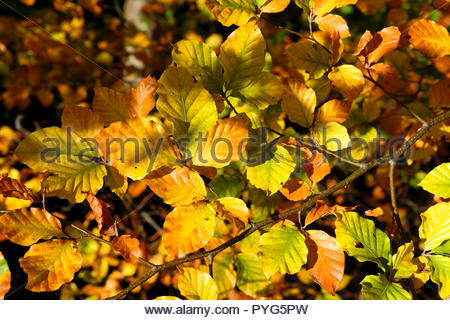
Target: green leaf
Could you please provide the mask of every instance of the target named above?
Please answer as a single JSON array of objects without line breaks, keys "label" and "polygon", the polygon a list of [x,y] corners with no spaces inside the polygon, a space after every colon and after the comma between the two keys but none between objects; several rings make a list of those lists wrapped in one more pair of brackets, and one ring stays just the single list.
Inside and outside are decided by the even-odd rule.
[{"label": "green leaf", "polygon": [[450,256],[450,240],[445,240],[441,245],[436,248],[432,250],[433,253],[446,255]]},{"label": "green leaf", "polygon": [[286,273],[293,274],[299,271],[306,262],[307,260],[308,250],[305,241],[305,237],[293,223],[289,224],[290,221],[286,220],[283,225],[275,225],[266,233],[262,235],[261,247],[263,268],[265,276],[268,278],[278,272],[282,274]]},{"label": "green leaf", "polygon": [[206,5],[211,12],[216,18],[220,22],[225,26],[230,26],[233,24],[240,26],[246,24],[251,18],[256,16],[257,7],[254,0],[206,0]]},{"label": "green leaf", "polygon": [[411,300],[410,294],[405,290],[399,284],[390,282],[385,275],[369,275],[364,278],[361,283],[362,287],[362,293],[363,299],[368,300]]},{"label": "green leaf", "polygon": [[260,74],[265,64],[265,51],[266,45],[262,33],[255,22],[251,22],[235,30],[221,46],[220,51],[219,60],[223,67],[224,71],[224,78],[227,90],[238,91],[248,86],[256,76]]},{"label": "green leaf", "polygon": [[427,251],[434,249],[440,246],[443,241],[450,239],[450,203],[441,202],[427,209],[425,212],[421,214],[422,219],[422,223],[419,229],[419,235],[422,240],[424,240],[424,250]]},{"label": "green leaf", "polygon": [[325,146],[328,150],[332,151],[336,151],[344,149],[350,147],[351,141],[346,128],[342,125],[338,123],[334,122],[330,122],[313,128],[313,134],[314,138],[322,145]]},{"label": "green leaf", "polygon": [[295,4],[301,8],[305,10],[310,10],[312,7],[314,3],[314,0],[294,0]]},{"label": "green leaf", "polygon": [[237,96],[241,98],[246,102],[252,104],[256,106],[260,109],[264,109],[271,105],[276,104],[279,100],[282,94],[283,90],[282,84],[278,78],[274,75],[270,73],[266,72],[262,72],[259,76],[252,81],[247,87],[242,88],[239,92]]},{"label": "green leaf", "polygon": [[218,293],[218,289],[216,284],[213,278],[207,273],[203,271],[193,268],[184,268],[181,274],[178,279],[178,287],[182,295],[187,298],[191,300],[213,300],[217,299]]},{"label": "green leaf", "polygon": [[429,255],[428,258],[430,263],[431,269],[431,280],[439,285],[439,295],[444,299],[450,299],[450,257],[447,257],[439,255]]},{"label": "green leaf", "polygon": [[358,260],[362,262],[369,261],[377,263],[380,268],[386,271],[391,263],[390,244],[388,236],[383,232],[375,227],[375,223],[371,220],[361,217],[355,212],[349,212],[341,213],[337,212],[336,229],[336,239],[339,247]]},{"label": "green leaf", "polygon": [[264,295],[264,292],[270,283],[266,278],[263,271],[262,266],[262,262],[260,258],[256,255],[242,253],[237,255],[235,264],[237,269],[237,287],[246,294],[251,296],[256,297]]},{"label": "green leaf", "polygon": [[233,259],[231,255],[226,253],[223,253],[216,256],[213,263],[213,277],[216,282],[218,289],[219,297],[224,297],[236,286],[236,282],[237,276],[233,266]]},{"label": "green leaf", "polygon": [[409,278],[412,274],[416,272],[418,268],[412,261],[414,257],[414,245],[412,241],[399,247],[396,254],[393,257],[393,263],[392,267],[393,271],[393,278]]},{"label": "green leaf", "polygon": [[427,191],[434,194],[439,197],[446,198],[450,198],[450,162],[444,163],[436,167],[426,175],[424,179],[418,184],[420,186]]},{"label": "green leaf", "polygon": [[311,78],[316,79],[320,78],[327,71],[329,67],[329,62],[330,54],[321,46],[309,40],[305,40],[296,43],[290,46],[287,50],[287,54],[291,57],[295,67],[310,74]]},{"label": "green leaf", "polygon": [[218,93],[222,92],[223,82],[223,71],[216,54],[212,48],[206,44],[202,42],[194,40],[183,40],[176,43],[172,51],[172,58],[180,68],[181,67],[187,68],[191,74],[201,81],[204,87],[211,92]]},{"label": "green leaf", "polygon": [[[189,146],[196,147],[199,134],[205,138],[207,130],[217,122],[217,109],[213,98],[205,88],[199,83],[195,83],[193,78],[187,69],[182,67],[169,66],[162,75],[159,81],[157,108],[166,118],[173,122],[175,137],[191,137]],[[195,151],[190,149],[192,153]]]},{"label": "green leaf", "polygon": [[21,141],[16,150],[17,156],[26,164],[34,170],[38,172],[48,171],[52,174],[46,181],[46,193],[50,196],[56,196],[67,199],[72,202],[80,202],[84,200],[85,196],[84,192],[89,192],[95,194],[103,185],[103,178],[106,174],[106,170],[105,166],[98,164],[96,160],[99,156],[98,150],[91,145],[92,141],[88,139],[84,139],[69,129],[71,128],[64,129],[56,127],[49,127],[34,132]]},{"label": "green leaf", "polygon": [[10,289],[11,283],[10,285],[11,279],[11,275],[9,267],[6,260],[1,252],[0,253],[0,300],[3,300],[5,295]]},{"label": "green leaf", "polygon": [[[278,191],[281,187],[289,178],[289,177],[295,168],[295,163],[292,158],[292,157],[286,149],[280,146],[276,146],[274,151],[272,152],[273,156],[268,151],[262,150],[261,152],[253,156],[257,159],[250,159],[247,165],[247,179],[256,187],[266,191],[271,195]],[[257,162],[254,164],[249,162],[253,161]],[[270,157],[270,159],[265,159],[266,157]]]}]

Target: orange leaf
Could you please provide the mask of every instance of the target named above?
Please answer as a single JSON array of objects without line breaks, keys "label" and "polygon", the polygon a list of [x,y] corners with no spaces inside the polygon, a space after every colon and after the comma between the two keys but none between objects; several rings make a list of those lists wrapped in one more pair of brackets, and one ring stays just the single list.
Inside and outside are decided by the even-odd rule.
[{"label": "orange leaf", "polygon": [[86,198],[89,204],[97,222],[99,230],[100,230],[100,234],[110,235],[114,235],[115,233],[113,226],[114,226],[114,222],[110,212],[108,208],[109,204],[96,197],[90,193],[86,193]]},{"label": "orange leaf", "polygon": [[429,95],[429,103],[431,108],[437,108],[450,105],[450,79],[448,78],[444,78],[438,82],[433,85],[428,91]]},{"label": "orange leaf", "polygon": [[344,274],[345,260],[345,255],[343,251],[338,248],[335,238],[332,237],[323,231],[317,230],[307,230],[306,244],[308,248],[308,256],[307,260],[308,272],[323,289],[327,290],[330,294],[335,295],[338,286]]},{"label": "orange leaf", "polygon": [[378,217],[384,214],[384,212],[382,208],[378,207],[377,208],[369,210],[366,210],[365,213],[366,216],[377,217]]},{"label": "orange leaf", "polygon": [[327,32],[330,34],[337,33],[341,39],[343,39],[351,36],[347,23],[341,16],[332,14],[328,14],[322,17],[318,17],[314,20],[318,25],[320,30]]},{"label": "orange leaf", "polygon": [[305,227],[319,219],[335,213],[335,212],[351,210],[352,208],[341,206],[339,205],[329,206],[322,200],[318,200],[316,203],[315,207],[310,211],[306,217],[305,222]]},{"label": "orange leaf", "polygon": [[7,173],[2,173],[4,174],[0,174],[0,194],[5,197],[12,197],[25,200],[36,201],[40,200],[34,195],[32,191],[27,188],[23,183],[18,180],[14,179],[8,177]]},{"label": "orange leaf", "polygon": [[4,257],[2,253],[0,251],[0,300],[4,300],[4,298],[8,291],[10,290],[11,286],[11,275],[7,262]]},{"label": "orange leaf", "polygon": [[345,64],[333,69],[328,75],[328,77],[334,86],[343,93],[347,100],[351,101],[358,97],[362,90],[365,82],[364,77],[362,73],[359,69],[352,65]]},{"label": "orange leaf", "polygon": [[118,121],[125,120],[129,118],[128,111],[126,107],[126,98],[123,92],[116,91],[105,87],[95,88],[95,95],[92,103],[92,107],[94,111],[100,115],[106,124]]},{"label": "orange leaf", "polygon": [[263,13],[277,13],[283,11],[289,4],[290,0],[268,0],[260,7],[260,11]]},{"label": "orange leaf", "polygon": [[319,182],[321,180],[328,174],[332,171],[327,160],[323,154],[313,149],[309,154],[307,153],[304,158],[303,167],[309,178],[313,183]]},{"label": "orange leaf", "polygon": [[226,167],[230,162],[240,160],[243,155],[247,143],[248,131],[248,126],[247,122],[237,117],[232,118],[221,119],[217,121],[217,124],[210,128],[207,134],[206,140],[199,141],[197,148],[192,161],[195,166],[208,166],[218,168]]},{"label": "orange leaf", "polygon": [[366,65],[370,65],[378,61],[382,57],[388,53],[396,49],[398,45],[400,38],[401,34],[397,27],[387,27],[378,32],[373,36],[367,30],[361,38],[354,56],[361,56]]},{"label": "orange leaf", "polygon": [[450,35],[445,27],[431,20],[420,19],[413,23],[409,29],[408,34],[410,43],[417,49],[424,54],[432,58],[442,57],[450,54]]},{"label": "orange leaf", "polygon": [[173,206],[187,205],[197,201],[206,199],[206,188],[203,180],[199,174],[186,167],[177,166],[173,168],[163,167],[150,173],[141,181],[149,186],[152,191],[158,196],[163,199],[164,202]]},{"label": "orange leaf", "polygon": [[127,107],[130,117],[142,117],[147,115],[155,106],[155,94],[158,87],[158,83],[156,79],[149,76],[140,81],[136,87],[128,90],[126,93],[127,101]]},{"label": "orange leaf", "polygon": [[104,128],[104,122],[100,115],[96,113],[90,109],[85,107],[72,106],[65,107],[61,118],[62,124],[62,128],[66,128],[70,127],[74,132],[82,138],[94,138],[97,133]]},{"label": "orange leaf", "polygon": [[115,237],[112,241],[112,248],[118,252],[124,257],[126,261],[133,264],[137,263],[140,256],[140,244],[138,239],[134,238],[129,235],[123,235],[119,237]]},{"label": "orange leaf", "polygon": [[348,118],[350,110],[351,105],[349,102],[335,99],[328,101],[319,108],[316,118],[315,123],[318,124],[322,124],[330,122],[335,122],[342,123]]},{"label": "orange leaf", "polygon": [[280,190],[283,195],[288,199],[292,201],[298,201],[306,199],[306,198],[311,192],[311,190],[307,184],[303,181],[299,179],[294,178],[294,179],[289,180],[284,184]]}]

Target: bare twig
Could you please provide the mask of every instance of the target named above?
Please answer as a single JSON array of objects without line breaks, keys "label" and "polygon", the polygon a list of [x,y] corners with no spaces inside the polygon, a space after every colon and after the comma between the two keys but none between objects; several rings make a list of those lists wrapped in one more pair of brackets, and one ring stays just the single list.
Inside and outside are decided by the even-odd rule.
[{"label": "bare twig", "polygon": [[190,254],[181,258],[175,259],[156,266],[122,291],[116,295],[108,298],[114,300],[123,298],[134,289],[142,284],[158,272],[189,262],[199,259],[205,258],[211,255],[215,255],[228,248],[245,238],[254,232],[296,214],[302,215],[310,208],[314,206],[318,200],[322,200],[340,189],[345,187],[353,181],[371,169],[377,166],[402,157],[405,152],[411,148],[414,143],[422,137],[434,126],[450,118],[450,110],[444,113],[423,124],[410,139],[403,143],[399,149],[392,153],[371,161],[358,169],[335,185],[319,193],[310,196],[298,207],[285,212],[276,214],[262,221],[254,223],[251,222],[249,227],[240,234],[217,247],[209,251],[202,251]]},{"label": "bare twig", "polygon": [[390,192],[391,202],[393,210],[393,216],[397,225],[401,237],[403,242],[407,242],[406,235],[404,229],[402,225],[401,219],[398,212],[398,208],[396,198],[396,194],[394,177],[395,165],[395,160],[390,160],[389,163],[389,178]]}]

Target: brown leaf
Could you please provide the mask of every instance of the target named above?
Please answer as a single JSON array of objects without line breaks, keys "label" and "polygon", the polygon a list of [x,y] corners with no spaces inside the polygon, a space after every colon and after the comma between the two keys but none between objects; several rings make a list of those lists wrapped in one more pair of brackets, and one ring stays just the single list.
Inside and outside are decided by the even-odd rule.
[{"label": "brown leaf", "polygon": [[108,235],[117,235],[113,227],[114,225],[114,221],[108,208],[109,204],[96,197],[90,193],[87,193],[86,196],[87,201],[88,201],[96,220],[101,234]]},{"label": "brown leaf", "polygon": [[323,154],[313,149],[310,154],[307,153],[304,158],[303,167],[309,178],[313,183],[319,182],[321,180],[328,174],[332,171],[327,160]]},{"label": "brown leaf", "polygon": [[384,212],[382,208],[378,207],[377,208],[369,210],[366,210],[365,213],[366,216],[377,217],[378,217],[384,214]]},{"label": "brown leaf", "polygon": [[307,184],[303,181],[299,179],[293,178],[295,179],[288,180],[279,191],[288,199],[292,201],[298,201],[306,199],[306,198],[311,192],[311,190]]},{"label": "brown leaf", "polygon": [[0,194],[5,197],[12,197],[20,199],[35,201],[39,201],[39,199],[35,196],[31,190],[26,187],[23,183],[18,180],[7,177],[7,173],[0,174]]},{"label": "brown leaf", "polygon": [[323,289],[327,290],[330,294],[335,295],[338,286],[344,274],[345,260],[344,252],[338,248],[335,238],[320,230],[307,230],[306,244],[308,248],[308,256],[307,260],[308,272]]},{"label": "brown leaf", "polygon": [[129,235],[123,235],[118,237],[115,237],[112,241],[112,248],[118,252],[124,257],[126,261],[133,264],[137,263],[138,259],[140,256],[140,244],[138,238],[133,238]]},{"label": "brown leaf", "polygon": [[318,200],[316,203],[315,207],[310,211],[306,217],[305,222],[305,227],[319,219],[335,213],[335,212],[352,210],[355,207],[346,207],[338,205],[329,206],[322,200]]}]

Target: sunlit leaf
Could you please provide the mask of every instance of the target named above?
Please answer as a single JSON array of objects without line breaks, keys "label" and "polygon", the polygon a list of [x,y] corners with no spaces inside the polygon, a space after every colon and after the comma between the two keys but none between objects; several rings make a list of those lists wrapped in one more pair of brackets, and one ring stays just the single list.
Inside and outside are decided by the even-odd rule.
[{"label": "sunlit leaf", "polygon": [[217,285],[218,289],[218,294],[219,298],[226,296],[228,292],[232,290],[236,285],[237,275],[235,270],[233,266],[234,258],[229,254],[223,253],[218,255],[214,258],[213,267],[213,277]]},{"label": "sunlit leaf", "polygon": [[318,200],[315,205],[315,206],[307,215],[305,219],[305,227],[319,219],[333,214],[351,209],[347,207],[345,207],[338,205],[329,206],[322,200]]},{"label": "sunlit leaf", "polygon": [[428,257],[431,268],[431,280],[439,285],[439,295],[444,299],[450,299],[450,257],[443,256],[439,255],[430,255]]},{"label": "sunlit leaf", "polygon": [[314,113],[316,105],[316,95],[313,89],[307,87],[302,83],[298,81],[289,81],[289,92],[283,96],[281,103],[282,108],[283,112],[287,114],[289,120],[297,123],[304,127],[308,128],[312,126],[314,118]]},{"label": "sunlit leaf", "polygon": [[264,39],[260,30],[255,22],[250,22],[231,33],[225,42],[221,45],[220,50],[219,60],[223,67],[224,71],[224,78],[227,90],[238,91],[248,86],[251,82],[262,70],[265,64],[265,49],[266,47]]},{"label": "sunlit leaf", "polygon": [[332,151],[336,151],[348,148],[350,145],[351,141],[346,128],[342,125],[338,123],[334,122],[330,122],[313,128],[313,134],[314,137],[321,145],[325,146],[328,150]]},{"label": "sunlit leaf", "polygon": [[344,252],[338,248],[335,238],[320,230],[309,230],[306,240],[306,244],[308,248],[308,257],[307,261],[308,269],[308,273],[320,284],[322,288],[326,290],[333,295],[336,293],[336,290],[344,274],[345,258]]},{"label": "sunlit leaf", "polygon": [[426,55],[432,58],[437,57],[442,57],[450,54],[450,36],[446,28],[442,25],[431,20],[419,19],[412,24],[408,32],[410,43],[417,49]]},{"label": "sunlit leaf", "polygon": [[446,198],[450,198],[450,162],[444,163],[436,167],[425,176],[425,177],[418,185],[439,197]]},{"label": "sunlit leaf", "polygon": [[438,246],[446,240],[450,239],[450,203],[442,202],[427,209],[425,212],[421,214],[422,222],[419,229],[419,235],[422,240],[424,240],[424,250],[427,251],[437,248]]},{"label": "sunlit leaf", "polygon": [[356,212],[346,212],[344,213],[336,213],[337,217],[336,224],[336,239],[339,247],[358,260],[362,262],[367,261],[376,262],[381,269],[386,270],[391,263],[390,244],[388,236],[382,231],[375,227],[375,223],[368,219],[360,217]]},{"label": "sunlit leaf", "polygon": [[61,117],[62,128],[70,128],[77,134],[81,137],[86,138],[94,138],[97,133],[104,128],[104,122],[102,118],[98,114],[94,112],[90,109],[85,107],[73,106],[66,106]]},{"label": "sunlit leaf", "polygon": [[362,90],[364,85],[364,78],[362,73],[359,69],[352,65],[347,65],[345,64],[333,69],[328,75],[328,77],[332,83],[337,89],[343,93],[347,100],[351,101],[358,97]]},{"label": "sunlit leaf", "polygon": [[289,178],[291,173],[295,170],[295,163],[292,158],[292,157],[286,149],[278,145],[270,152],[265,152],[264,150],[256,155],[255,154],[251,164],[249,159],[249,162],[247,166],[247,179],[255,186],[260,189],[267,191],[270,195],[278,191]]},{"label": "sunlit leaf", "polygon": [[315,0],[314,3],[313,8],[312,10],[315,15],[320,16],[324,15],[324,14],[328,13],[334,9],[344,7],[344,6],[356,4],[358,0]]},{"label": "sunlit leaf", "polygon": [[351,105],[349,102],[335,99],[328,101],[321,106],[318,110],[315,122],[317,124],[322,124],[330,122],[335,122],[342,123],[348,118],[350,110]]},{"label": "sunlit leaf", "polygon": [[162,198],[164,202],[173,206],[186,205],[190,204],[194,202],[206,199],[206,189],[204,181],[198,173],[189,169],[188,167],[180,166],[176,166],[172,168],[164,167],[157,170],[153,171],[142,180],[142,182],[146,183],[155,194]]},{"label": "sunlit leaf", "polygon": [[320,181],[327,175],[331,172],[331,170],[328,161],[324,155],[318,151],[314,150],[307,154],[306,153],[303,163],[303,168],[311,182],[315,183]]},{"label": "sunlit leaf", "polygon": [[56,127],[49,127],[34,132],[21,141],[16,150],[16,154],[23,162],[36,171],[40,172],[49,171],[52,175],[46,179],[46,194],[68,199],[73,202],[80,202],[84,200],[85,196],[84,192],[89,192],[95,194],[103,185],[103,178],[106,174],[106,168],[102,165],[98,164],[97,159],[99,155],[93,144],[71,131]]},{"label": "sunlit leaf", "polygon": [[11,274],[6,260],[1,252],[0,253],[0,300],[3,300],[6,294],[7,294],[11,287]]},{"label": "sunlit leaf", "polygon": [[237,286],[240,290],[249,295],[253,297],[257,297],[264,294],[266,289],[270,283],[264,275],[262,261],[258,256],[253,254],[242,253],[237,255],[235,263],[237,270]]},{"label": "sunlit leaf", "polygon": [[393,278],[409,278],[412,274],[416,272],[418,268],[413,262],[414,254],[414,245],[412,241],[399,247],[396,254],[393,257],[392,269],[394,270]]},{"label": "sunlit leaf", "polygon": [[292,59],[294,67],[305,71],[310,74],[313,79],[317,79],[321,77],[326,71],[329,67],[329,62],[330,54],[321,46],[309,40],[306,40],[295,43],[288,48],[287,51],[288,54]]},{"label": "sunlit leaf", "polygon": [[354,55],[364,57],[366,65],[371,65],[379,61],[383,56],[392,51],[396,49],[399,43],[400,38],[401,34],[397,27],[387,27],[378,32],[372,36],[370,31],[366,31],[361,38],[356,51]]},{"label": "sunlit leaf", "polygon": [[303,181],[295,178],[289,180],[284,184],[280,190],[281,193],[288,199],[292,201],[300,201],[306,199],[306,198],[310,193],[311,195],[311,190],[307,184]]},{"label": "sunlit leaf", "polygon": [[216,54],[210,46],[202,42],[193,40],[182,40],[175,44],[172,51],[172,57],[179,67],[187,68],[191,74],[201,81],[201,82],[206,89],[212,92],[219,93],[222,91],[223,83],[223,71]]},{"label": "sunlit leaf", "polygon": [[262,235],[261,240],[261,246],[263,270],[267,278],[278,272],[282,274],[286,273],[293,274],[299,271],[301,267],[305,264],[307,260],[308,250],[305,241],[305,237],[295,225],[286,219],[282,225],[278,224],[271,227],[268,232]]},{"label": "sunlit leaf", "polygon": [[65,237],[60,221],[48,212],[45,210],[37,208],[24,208],[22,209],[8,212],[0,216],[0,232],[7,236],[9,240],[23,246],[28,246],[33,244],[42,239],[45,240],[55,237]]},{"label": "sunlit leaf", "polygon": [[411,300],[411,296],[407,291],[403,289],[401,285],[396,283],[391,282],[387,279],[385,275],[370,275],[365,277],[361,283],[362,287],[362,293],[363,299],[368,300]]},{"label": "sunlit leaf", "polygon": [[148,117],[143,118],[135,118],[113,123],[108,127],[100,132],[96,137],[105,159],[123,175],[135,180],[143,179],[150,171],[155,170],[162,166],[175,164],[177,158],[168,137],[163,128]]},{"label": "sunlit leaf", "polygon": [[270,73],[266,72],[262,72],[259,76],[254,79],[248,86],[243,88],[239,91],[238,96],[243,98],[247,102],[252,104],[256,106],[260,109],[263,109],[270,105],[276,104],[281,97],[283,90],[282,84],[278,78],[274,75]]},{"label": "sunlit leaf", "polygon": [[156,79],[149,76],[142,79],[135,87],[130,89],[125,92],[126,101],[127,105],[128,113],[131,118],[148,116],[147,115],[155,106],[155,94],[158,87],[158,83]]},{"label": "sunlit leaf", "polygon": [[175,137],[184,138],[190,138],[189,145],[195,148],[198,136],[204,137],[208,129],[217,123],[217,109],[213,97],[209,93],[200,83],[196,83],[191,75],[185,68],[169,66],[160,78],[159,83],[157,109],[169,120],[173,122]]},{"label": "sunlit leaf", "polygon": [[232,162],[242,159],[245,148],[247,144],[248,130],[248,126],[247,122],[237,117],[231,118],[218,120],[217,124],[208,130],[206,137],[199,141],[198,140],[197,149],[192,160],[193,164],[199,166],[208,166],[217,168],[221,168],[226,166]]},{"label": "sunlit leaf", "polygon": [[239,229],[243,229],[247,226],[249,217],[249,211],[244,201],[240,199],[232,197],[226,197],[222,198],[218,198],[214,204],[216,207],[216,211],[239,228]]},{"label": "sunlit leaf", "polygon": [[135,264],[140,256],[140,244],[138,239],[134,238],[129,235],[122,235],[119,237],[114,237],[112,241],[112,248],[123,256],[127,262]]},{"label": "sunlit leaf", "polygon": [[263,13],[277,13],[283,11],[289,4],[290,0],[256,0],[257,5],[260,6],[260,11]]},{"label": "sunlit leaf", "polygon": [[215,224],[215,212],[212,206],[206,203],[198,202],[191,205],[177,207],[167,215],[164,224],[164,231],[162,237],[162,241],[170,255],[181,257],[187,254],[195,251],[205,246],[214,234]]},{"label": "sunlit leaf", "polygon": [[216,283],[212,277],[208,273],[192,268],[183,268],[182,272],[178,279],[178,287],[182,295],[187,298],[191,300],[216,300],[218,296],[218,288]]},{"label": "sunlit leaf", "polygon": [[255,0],[206,0],[205,4],[218,21],[220,22],[225,26],[230,26],[234,24],[238,26],[241,26],[247,23],[251,18],[256,16],[256,9]]},{"label": "sunlit leaf", "polygon": [[19,259],[20,266],[28,276],[28,281],[26,287],[28,290],[36,292],[49,291],[53,291],[58,289],[65,283],[72,281],[75,273],[81,268],[82,258],[76,247],[75,241],[54,239],[52,240],[32,245],[23,258]]},{"label": "sunlit leaf", "polygon": [[351,36],[347,23],[340,15],[328,14],[329,15],[321,16],[317,17],[314,21],[318,24],[320,30],[327,32],[330,34],[334,33],[334,32],[338,34],[341,39],[343,39]]}]

